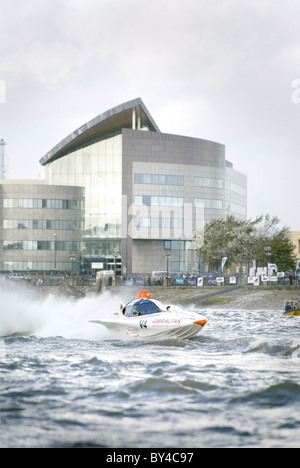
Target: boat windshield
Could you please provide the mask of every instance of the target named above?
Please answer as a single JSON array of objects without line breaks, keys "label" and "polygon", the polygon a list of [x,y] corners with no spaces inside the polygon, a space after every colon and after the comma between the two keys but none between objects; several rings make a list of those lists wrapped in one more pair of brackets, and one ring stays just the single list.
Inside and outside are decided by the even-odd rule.
[{"label": "boat windshield", "polygon": [[157,304],[156,304],[152,301],[148,299],[142,299],[132,304],[127,305],[125,311],[125,315],[130,317],[132,316],[136,316],[153,314],[162,312],[162,311]]}]

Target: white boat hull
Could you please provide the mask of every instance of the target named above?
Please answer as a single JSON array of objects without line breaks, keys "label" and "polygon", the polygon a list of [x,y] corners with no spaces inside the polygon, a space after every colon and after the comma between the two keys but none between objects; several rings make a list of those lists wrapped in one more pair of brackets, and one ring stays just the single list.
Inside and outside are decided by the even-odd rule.
[{"label": "white boat hull", "polygon": [[192,312],[163,312],[158,314],[133,317],[127,317],[121,316],[114,320],[90,320],[91,323],[96,323],[104,326],[112,332],[117,334],[121,337],[133,337],[159,339],[170,338],[190,338],[197,335],[202,329],[206,322],[206,318],[199,314]]}]

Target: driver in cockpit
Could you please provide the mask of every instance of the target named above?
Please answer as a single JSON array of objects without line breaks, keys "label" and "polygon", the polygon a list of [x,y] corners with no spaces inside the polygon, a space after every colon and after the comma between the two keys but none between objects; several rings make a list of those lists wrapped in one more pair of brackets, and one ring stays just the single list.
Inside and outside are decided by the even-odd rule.
[{"label": "driver in cockpit", "polygon": [[131,317],[156,313],[158,313],[162,311],[154,302],[148,299],[141,299],[139,300],[133,304],[129,304],[122,310],[123,314],[127,317]]}]

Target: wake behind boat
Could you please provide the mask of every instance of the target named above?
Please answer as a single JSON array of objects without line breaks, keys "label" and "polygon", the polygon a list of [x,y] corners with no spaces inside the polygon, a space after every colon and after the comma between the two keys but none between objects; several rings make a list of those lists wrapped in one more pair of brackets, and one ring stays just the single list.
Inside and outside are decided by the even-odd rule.
[{"label": "wake behind boat", "polygon": [[89,320],[89,322],[99,324],[104,326],[111,331],[121,336],[127,336],[151,338],[189,338],[198,334],[202,329],[208,320],[205,317],[195,312],[183,311],[177,308],[173,308],[170,306],[165,306],[159,301],[152,299],[149,291],[140,291],[136,300],[129,303],[125,306],[121,305],[118,317],[112,320]]}]

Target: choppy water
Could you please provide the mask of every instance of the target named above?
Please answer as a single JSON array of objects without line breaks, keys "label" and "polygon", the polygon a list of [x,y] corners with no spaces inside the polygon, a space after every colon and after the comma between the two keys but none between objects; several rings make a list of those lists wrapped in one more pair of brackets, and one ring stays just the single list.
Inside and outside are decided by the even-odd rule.
[{"label": "choppy water", "polygon": [[119,306],[115,298],[107,294],[99,298],[87,298],[75,303],[64,299],[50,298],[41,301],[21,290],[17,293],[0,287],[1,318],[0,327],[1,396],[0,405],[0,447],[135,447],[168,448],[237,447],[300,447],[300,381],[300,317],[284,317],[281,310],[273,311],[221,310],[205,309],[208,322],[198,337],[189,340],[139,341],[116,341],[100,326],[88,323],[88,318],[96,318],[100,313],[107,315]]}]

